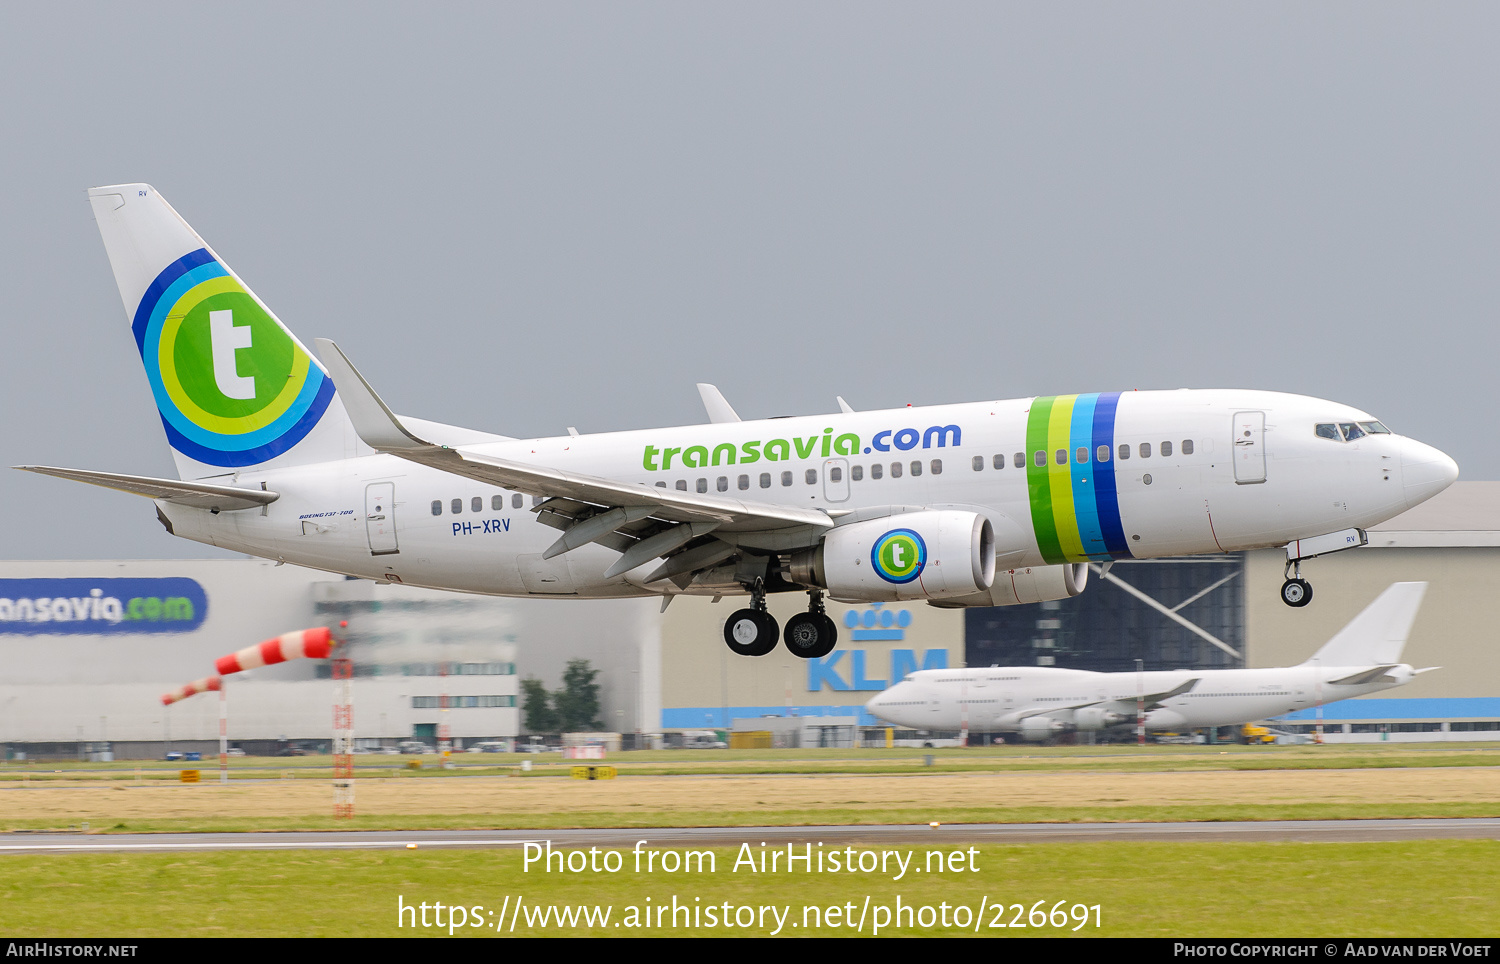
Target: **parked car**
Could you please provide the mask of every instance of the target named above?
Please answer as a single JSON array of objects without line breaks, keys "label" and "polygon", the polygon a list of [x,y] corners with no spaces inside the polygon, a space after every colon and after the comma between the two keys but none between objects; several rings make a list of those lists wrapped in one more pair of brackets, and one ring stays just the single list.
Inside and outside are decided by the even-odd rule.
[{"label": "parked car", "polygon": [[398,746],[399,753],[409,755],[419,755],[432,754],[436,752],[435,748],[414,740],[402,741]]}]

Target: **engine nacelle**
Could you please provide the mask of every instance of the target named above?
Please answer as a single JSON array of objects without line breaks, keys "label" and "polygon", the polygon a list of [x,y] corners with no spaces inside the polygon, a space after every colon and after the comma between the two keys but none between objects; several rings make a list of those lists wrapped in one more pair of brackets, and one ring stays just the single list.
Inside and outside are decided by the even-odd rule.
[{"label": "engine nacelle", "polygon": [[826,589],[837,599],[864,601],[892,601],[916,599],[940,599],[971,595],[989,590],[995,579],[995,546],[991,522],[979,513],[957,510],[925,510],[837,526],[828,532],[818,548],[797,553],[792,560],[792,580]]},{"label": "engine nacelle", "polygon": [[1086,587],[1089,572],[1087,563],[1072,563],[1059,565],[1017,568],[998,572],[991,587],[984,593],[948,599],[932,604],[940,608],[1008,606],[1064,599],[1079,595]]},{"label": "engine nacelle", "polygon": [[1074,723],[1077,730],[1084,731],[1099,731],[1128,722],[1130,717],[1120,712],[1096,706],[1080,708],[1074,712]]},{"label": "engine nacelle", "polygon": [[1059,735],[1070,730],[1070,725],[1064,722],[1047,716],[1035,716],[1022,719],[1019,723],[1018,728],[1019,735],[1025,740],[1032,741],[1042,741]]}]

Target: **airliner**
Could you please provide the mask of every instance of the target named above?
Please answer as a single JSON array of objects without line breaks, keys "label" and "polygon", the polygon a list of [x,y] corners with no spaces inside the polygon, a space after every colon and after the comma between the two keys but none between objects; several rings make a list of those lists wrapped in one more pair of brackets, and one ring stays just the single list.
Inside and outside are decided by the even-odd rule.
[{"label": "airliner", "polygon": [[[266,558],[383,582],[497,595],[584,598],[748,595],[750,603],[725,620],[724,641],[735,654],[765,656],[781,641],[798,657],[824,657],[838,640],[823,601],[922,600],[941,607],[1013,605],[1069,597],[1084,590],[1090,563],[1287,546],[1286,603],[1303,606],[1312,598],[1301,561],[1365,543],[1364,530],[1433,496],[1457,478],[1457,465],[1439,450],[1393,433],[1372,415],[1336,402],[1246,389],[1090,393],[858,412],[840,398],[838,414],[742,421],[715,387],[699,386],[710,416],[705,424],[615,433],[518,439],[394,414],[336,344],[319,339],[316,358],[163,198],[147,183],[92,188],[88,194],[179,477],[168,479],[45,466],[16,467],[152,498],[160,524],[176,536]],[[780,627],[765,607],[767,593],[806,591],[809,608]]]},{"label": "airliner", "polygon": [[1399,661],[1427,584],[1420,581],[1393,584],[1309,659],[1298,666],[1258,669],[1156,671],[1135,673],[1105,673],[1035,666],[924,670],[914,672],[865,704],[868,712],[895,725],[923,730],[972,730],[1017,734],[1024,740],[1042,741],[1072,732],[1095,732],[1134,725],[1143,714],[1145,730],[1180,730],[1246,723],[1400,686],[1435,667],[1416,669]]}]

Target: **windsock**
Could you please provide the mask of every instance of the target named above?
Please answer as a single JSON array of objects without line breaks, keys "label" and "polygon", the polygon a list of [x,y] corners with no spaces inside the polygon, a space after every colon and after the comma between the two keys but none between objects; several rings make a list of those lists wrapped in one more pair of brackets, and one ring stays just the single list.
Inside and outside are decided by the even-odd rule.
[{"label": "windsock", "polygon": [[171,692],[162,695],[161,700],[164,705],[169,705],[201,692],[210,691],[220,691],[222,682],[221,676],[211,676],[187,684]]},{"label": "windsock", "polygon": [[326,626],[287,633],[217,660],[216,669],[222,676],[298,658],[327,658],[331,647],[331,632]]}]

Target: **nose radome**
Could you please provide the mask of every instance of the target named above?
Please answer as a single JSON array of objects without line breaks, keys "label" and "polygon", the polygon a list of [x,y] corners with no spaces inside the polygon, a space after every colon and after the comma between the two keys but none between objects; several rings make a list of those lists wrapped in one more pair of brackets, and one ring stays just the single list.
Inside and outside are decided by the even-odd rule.
[{"label": "nose radome", "polygon": [[1460,470],[1454,460],[1436,448],[1410,439],[1403,439],[1401,460],[1403,486],[1408,508],[1418,505],[1445,489],[1457,479]]}]

